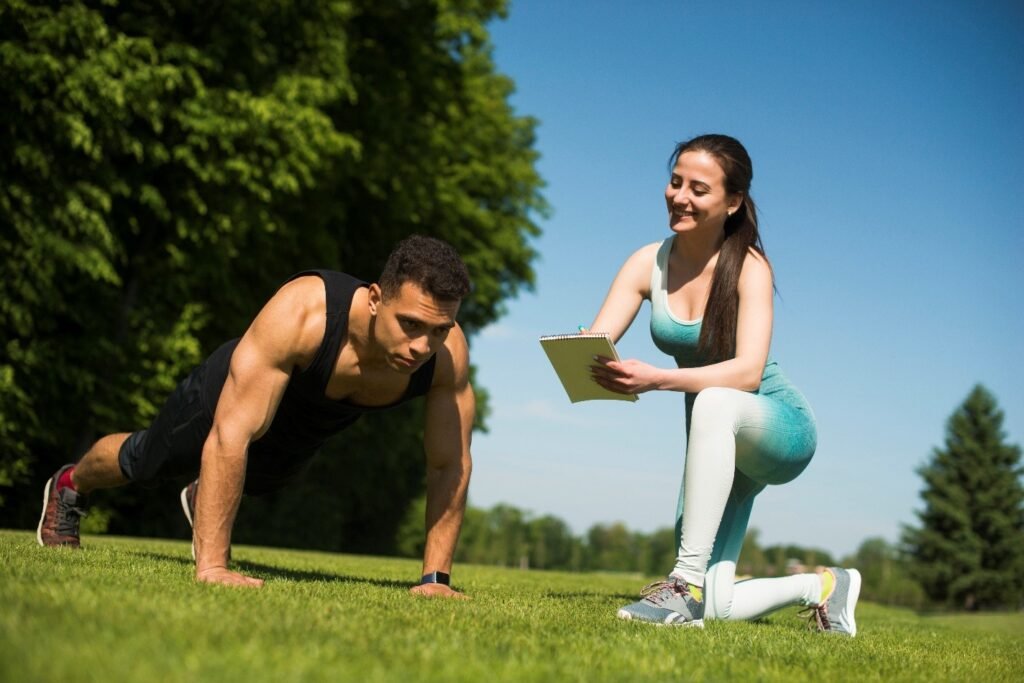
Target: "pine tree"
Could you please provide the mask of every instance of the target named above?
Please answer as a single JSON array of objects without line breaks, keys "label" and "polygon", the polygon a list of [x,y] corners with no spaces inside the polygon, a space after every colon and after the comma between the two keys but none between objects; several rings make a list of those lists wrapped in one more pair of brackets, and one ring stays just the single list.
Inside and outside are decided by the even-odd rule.
[{"label": "pine tree", "polygon": [[1006,442],[1002,426],[1004,417],[991,393],[978,384],[947,422],[945,448],[934,450],[930,461],[918,470],[926,483],[922,494],[926,509],[917,513],[922,527],[905,529],[903,541],[912,560],[911,570],[931,600],[966,609],[1003,609],[1020,607],[1024,601],[1024,488],[1021,484],[1021,448]]}]

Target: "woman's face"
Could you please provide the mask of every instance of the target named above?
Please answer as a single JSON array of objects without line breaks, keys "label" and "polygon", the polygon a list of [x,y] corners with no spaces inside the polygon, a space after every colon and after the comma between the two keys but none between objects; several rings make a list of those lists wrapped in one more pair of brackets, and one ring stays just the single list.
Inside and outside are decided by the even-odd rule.
[{"label": "woman's face", "polygon": [[665,195],[669,216],[669,225],[672,232],[680,233],[700,230],[723,231],[726,218],[740,206],[742,195],[727,193],[725,174],[715,157],[703,151],[688,151],[681,154],[678,158],[665,191]]}]

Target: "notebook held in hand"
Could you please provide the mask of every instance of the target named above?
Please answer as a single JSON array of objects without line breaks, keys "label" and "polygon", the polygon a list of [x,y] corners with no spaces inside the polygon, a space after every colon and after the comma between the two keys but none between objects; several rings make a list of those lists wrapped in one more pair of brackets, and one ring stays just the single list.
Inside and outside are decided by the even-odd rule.
[{"label": "notebook held in hand", "polygon": [[605,356],[619,361],[619,357],[609,335],[605,333],[582,333],[542,336],[540,342],[548,358],[556,372],[572,403],[589,400],[614,400],[635,401],[639,398],[634,394],[621,394],[606,389],[595,382],[591,375],[590,367],[596,363],[594,356]]}]

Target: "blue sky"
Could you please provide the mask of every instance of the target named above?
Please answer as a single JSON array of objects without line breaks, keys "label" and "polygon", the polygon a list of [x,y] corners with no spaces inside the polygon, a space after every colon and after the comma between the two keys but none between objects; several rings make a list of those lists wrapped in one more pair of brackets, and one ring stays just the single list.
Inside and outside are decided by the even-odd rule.
[{"label": "blue sky", "polygon": [[[593,319],[619,266],[636,248],[668,236],[663,198],[668,154],[676,142],[704,132],[724,132],[742,140],[754,161],[753,195],[760,208],[763,239],[779,285],[771,355],[809,398],[818,417],[820,446],[812,464],[796,482],[764,491],[755,503],[751,522],[765,543],[796,543],[849,554],[868,536],[897,540],[902,523],[915,523],[922,480],[914,471],[943,440],[946,420],[978,381],[993,391],[1006,415],[1005,428],[1011,442],[1024,443],[1024,372],[1020,356],[1024,325],[1024,221],[1019,201],[1024,172],[1024,7],[1017,2],[740,2],[512,0],[509,19],[490,25],[497,67],[517,83],[512,102],[518,114],[538,118],[539,166],[554,213],[542,222],[536,289],[509,303],[507,315],[473,341],[472,354],[493,406],[489,433],[475,436],[471,504],[484,508],[503,501],[540,515],[554,513],[580,534],[593,524],[620,521],[641,532],[671,525],[685,454],[682,394],[646,393],[640,401],[570,404],[536,340],[540,335],[569,332]],[[649,341],[647,305],[619,346],[620,353],[666,367],[672,364]]]}]

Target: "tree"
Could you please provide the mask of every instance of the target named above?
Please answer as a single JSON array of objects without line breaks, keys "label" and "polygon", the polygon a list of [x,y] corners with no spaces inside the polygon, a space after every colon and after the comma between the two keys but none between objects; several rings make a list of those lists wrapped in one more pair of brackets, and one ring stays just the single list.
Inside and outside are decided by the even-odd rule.
[{"label": "tree", "polygon": [[666,574],[673,568],[678,552],[678,538],[673,527],[662,527],[647,535],[638,535],[638,542],[642,548],[637,569],[644,574],[657,576]]},{"label": "tree", "polygon": [[737,562],[736,573],[740,576],[770,576],[773,570],[769,570],[765,552],[760,545],[760,530],[756,528],[748,528],[746,532],[740,555]]},{"label": "tree", "polygon": [[908,561],[898,548],[882,538],[875,537],[864,540],[854,555],[843,560],[842,565],[855,567],[860,571],[863,581],[861,595],[865,599],[878,603],[916,608],[922,607],[925,602],[925,596],[921,586],[909,576]]},{"label": "tree", "polygon": [[1004,417],[991,393],[978,384],[949,419],[946,426],[945,448],[935,448],[930,461],[917,470],[926,483],[921,495],[926,507],[917,513],[921,527],[905,527],[903,539],[911,559],[911,572],[932,600],[967,609],[1016,608],[1024,602],[1024,488],[1021,484],[1020,447],[1006,443],[1002,425]]},{"label": "tree", "polygon": [[456,560],[466,562],[526,568],[530,567],[529,513],[507,504],[498,504],[488,510],[468,509],[456,555]]},{"label": "tree", "polygon": [[620,571],[637,571],[639,562],[638,551],[640,547],[640,539],[621,522],[617,522],[610,524],[596,524],[589,529],[586,536],[587,543],[586,568],[593,570]]},{"label": "tree", "polygon": [[[546,210],[534,164],[534,119],[514,115],[508,101],[514,84],[495,70],[485,22],[505,14],[504,0],[435,0],[278,3],[270,0],[166,3],[77,0],[62,3],[11,0],[0,7],[0,383],[0,524],[30,527],[38,514],[38,487],[12,486],[30,481],[40,484],[57,466],[78,456],[100,434],[144,427],[178,379],[221,342],[241,334],[264,300],[293,272],[312,267],[338,268],[373,281],[395,241],[413,232],[443,237],[463,253],[475,285],[458,318],[469,335],[501,315],[504,300],[532,284],[534,216]],[[350,550],[388,552],[407,506],[422,492],[424,474],[417,406],[366,421],[328,445],[300,488],[243,506],[237,538]],[[169,487],[152,491],[124,490],[105,496],[112,532],[162,535],[186,532]],[[480,391],[478,415],[486,416],[486,391]]]},{"label": "tree", "polygon": [[551,515],[547,515],[527,522],[527,531],[530,541],[529,555],[531,568],[544,569],[580,569],[572,563],[579,560],[578,544],[567,524],[562,520]]}]

